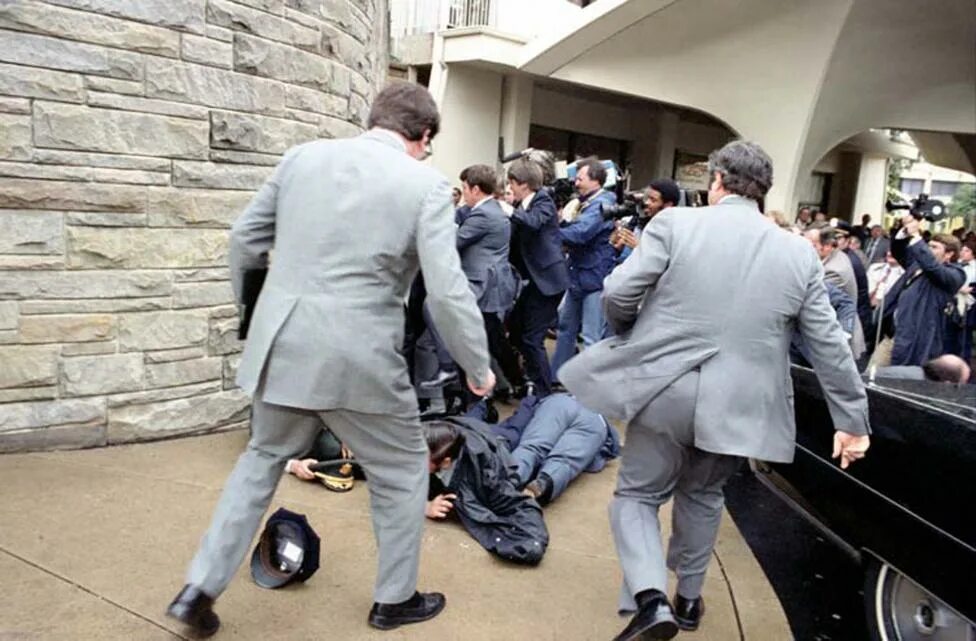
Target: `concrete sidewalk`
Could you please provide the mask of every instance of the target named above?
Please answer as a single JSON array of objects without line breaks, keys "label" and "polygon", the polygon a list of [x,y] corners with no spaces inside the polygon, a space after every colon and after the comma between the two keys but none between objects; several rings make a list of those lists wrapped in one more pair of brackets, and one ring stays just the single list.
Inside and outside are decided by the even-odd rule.
[{"label": "concrete sidewalk", "polygon": [[[0,456],[0,641],[183,639],[180,628],[162,615],[165,607],[181,586],[184,570],[205,528],[222,485],[246,439],[246,433],[240,431],[164,442],[92,450]],[[543,563],[537,568],[511,566],[492,559],[457,523],[427,523],[419,588],[441,590],[449,596],[446,612],[431,622],[381,634],[367,627],[365,620],[371,601],[375,553],[364,483],[347,494],[332,494],[319,485],[285,477],[272,504],[305,513],[323,540],[322,567],[308,583],[275,592],[256,587],[244,567],[215,608],[225,623],[215,639],[332,640],[384,639],[601,641],[611,639],[627,622],[614,613],[620,578],[606,513],[616,470],[615,464],[601,474],[583,476],[546,513],[552,541]],[[734,524],[726,517],[704,591],[709,610],[699,631],[677,637],[715,641],[782,641],[792,638],[780,604]]]}]

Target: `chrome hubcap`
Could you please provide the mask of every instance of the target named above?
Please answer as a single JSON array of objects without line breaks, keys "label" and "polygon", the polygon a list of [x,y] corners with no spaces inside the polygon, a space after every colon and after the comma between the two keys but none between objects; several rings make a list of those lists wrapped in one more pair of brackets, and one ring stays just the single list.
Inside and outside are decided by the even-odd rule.
[{"label": "chrome hubcap", "polygon": [[946,605],[886,564],[881,571],[877,585],[876,601],[879,627],[886,641],[976,641],[976,628]]}]

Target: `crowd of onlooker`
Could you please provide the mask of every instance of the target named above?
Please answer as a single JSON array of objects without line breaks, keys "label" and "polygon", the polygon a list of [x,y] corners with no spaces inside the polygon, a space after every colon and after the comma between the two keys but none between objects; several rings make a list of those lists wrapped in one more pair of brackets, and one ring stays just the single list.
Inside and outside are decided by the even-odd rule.
[{"label": "crowd of onlooker", "polygon": [[842,325],[854,309],[850,332],[851,347],[862,368],[872,369],[880,375],[923,378],[959,383],[969,382],[976,317],[976,258],[976,231],[958,228],[949,233],[934,233],[924,228],[922,220],[910,213],[899,217],[887,229],[866,213],[858,225],[831,218],[826,213],[802,207],[793,223],[778,212],[768,212],[768,216],[785,229],[808,238],[823,261],[828,292]]}]

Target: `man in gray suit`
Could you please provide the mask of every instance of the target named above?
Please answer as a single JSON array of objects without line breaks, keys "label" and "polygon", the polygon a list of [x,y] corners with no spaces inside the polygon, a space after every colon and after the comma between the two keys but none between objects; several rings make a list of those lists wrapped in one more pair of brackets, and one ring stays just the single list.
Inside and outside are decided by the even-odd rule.
[{"label": "man in gray suit", "polygon": [[[839,247],[837,230],[826,224],[820,224],[811,227],[803,234],[810,242],[823,264],[825,276],[825,281],[838,287],[854,300],[858,301],[859,290],[857,285],[855,272],[851,260]],[[850,345],[855,359],[860,358],[866,350],[866,344],[862,324],[859,318],[855,320],[853,332],[850,338]]]},{"label": "man in gray suit", "polygon": [[450,185],[444,177],[422,162],[440,125],[433,97],[421,86],[398,82],[381,91],[371,108],[368,133],[351,139],[315,141],[290,149],[231,230],[230,263],[234,290],[240,302],[243,276],[249,270],[267,267],[269,252],[274,249],[273,260],[254,312],[236,382],[254,396],[251,439],[227,482],[210,526],[188,571],[187,584],[167,610],[199,635],[211,635],[220,625],[211,605],[229,583],[245,555],[278,484],[287,460],[309,449],[324,424],[354,453],[368,475],[373,527],[378,549],[378,569],[369,624],[384,630],[434,617],[445,607],[444,595],[415,591],[428,481],[428,454],[402,349],[404,327],[403,300],[419,267],[424,272],[429,310],[455,360],[468,372],[471,391],[482,396],[494,385],[481,317],[457,256]]},{"label": "man in gray suit", "polygon": [[457,233],[457,246],[462,266],[482,312],[490,353],[496,360],[510,385],[522,386],[524,382],[518,359],[505,334],[504,319],[513,306],[518,290],[518,282],[514,268],[509,261],[511,223],[493,195],[499,181],[495,170],[487,165],[474,165],[463,170],[459,176],[462,183],[462,201],[471,209],[462,217]]},{"label": "man in gray suit", "polygon": [[[562,368],[558,376],[584,405],[609,417],[629,422],[615,496],[610,508],[611,525],[624,575],[620,612],[637,612],[618,640],[672,639],[679,629],[696,629],[703,612],[701,591],[724,505],[722,486],[746,456],[785,463],[792,460],[796,437],[788,350],[794,329],[800,332],[807,343],[835,425],[834,453],[844,467],[863,456],[868,446],[868,410],[865,391],[824,287],[823,267],[807,241],[766,222],[756,202],[764,197],[772,182],[771,160],[756,144],[735,141],[710,156],[709,208],[669,208],[649,222],[634,253],[606,279],[603,297],[608,320],[617,334],[581,353]],[[674,494],[672,538],[666,558],[660,536],[658,508]],[[675,571],[678,579],[674,610],[666,597],[666,565]],[[722,267],[722,278],[701,269],[704,258]]]},{"label": "man in gray suit", "polygon": [[875,225],[871,227],[869,240],[864,244],[864,250],[867,260],[867,264],[883,263],[890,248],[890,243],[889,239],[885,237],[883,229],[880,225]]}]

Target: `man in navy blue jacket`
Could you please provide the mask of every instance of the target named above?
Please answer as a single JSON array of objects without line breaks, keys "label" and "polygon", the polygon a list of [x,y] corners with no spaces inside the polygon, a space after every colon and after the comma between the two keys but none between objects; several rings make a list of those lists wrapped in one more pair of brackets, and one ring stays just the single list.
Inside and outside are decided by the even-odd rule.
[{"label": "man in navy blue jacket", "polygon": [[555,203],[547,191],[542,188],[543,175],[541,167],[536,163],[526,159],[519,159],[510,166],[507,174],[512,191],[518,205],[511,217],[513,232],[513,263],[526,283],[509,318],[509,331],[513,342],[523,356],[527,377],[535,386],[537,394],[544,396],[551,392],[552,376],[544,343],[547,329],[555,325],[559,303],[570,282],[563,252]]},{"label": "man in navy blue jacket", "polygon": [[903,216],[903,226],[891,243],[891,252],[906,271],[886,296],[885,307],[894,313],[894,344],[890,365],[921,365],[931,359],[942,355],[946,306],[965,283],[965,274],[962,268],[952,262],[957,258],[960,246],[959,240],[949,234],[935,234],[927,245],[921,235],[918,220],[909,214]]},{"label": "man in navy blue jacket", "polygon": [[616,201],[615,195],[602,189],[606,176],[606,168],[594,157],[580,163],[575,183],[580,199],[580,213],[574,221],[560,229],[562,241],[568,248],[568,264],[570,284],[559,311],[559,320],[556,349],[551,364],[551,371],[557,375],[560,367],[575,354],[576,338],[582,328],[584,348],[604,338],[606,324],[602,309],[601,295],[604,279],[614,267],[616,252],[609,239],[614,227],[613,221],[603,219],[604,206],[612,206]]}]

